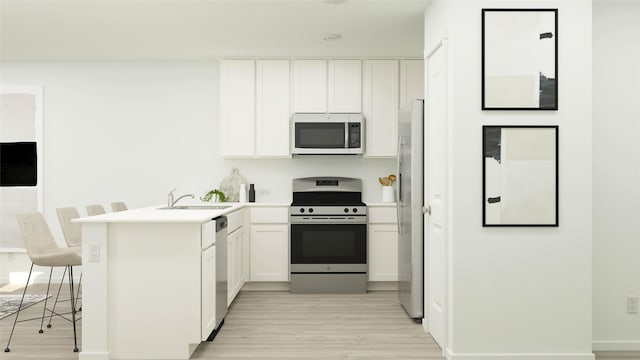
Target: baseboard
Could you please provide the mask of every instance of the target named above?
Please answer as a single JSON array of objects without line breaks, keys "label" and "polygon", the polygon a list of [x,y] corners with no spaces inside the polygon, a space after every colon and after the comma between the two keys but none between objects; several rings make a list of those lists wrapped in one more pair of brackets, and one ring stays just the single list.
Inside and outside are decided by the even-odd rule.
[{"label": "baseboard", "polygon": [[290,282],[245,282],[241,290],[242,291],[290,291]]},{"label": "baseboard", "polygon": [[593,341],[592,346],[593,351],[640,351],[640,341]]},{"label": "baseboard", "polygon": [[110,358],[110,353],[108,352],[99,352],[81,351],[78,356],[78,360],[109,360]]},{"label": "baseboard", "polygon": [[367,290],[370,291],[397,291],[398,287],[398,282],[392,281],[369,281],[367,284]]},{"label": "baseboard", "polygon": [[450,349],[446,349],[445,353],[447,360],[595,360],[595,355],[592,353],[586,353],[582,354],[578,353],[573,354],[559,353],[529,354],[525,353],[495,354],[455,354],[450,351]]},{"label": "baseboard", "polygon": [[[242,290],[247,291],[290,291],[290,282],[246,282],[242,288]],[[398,283],[389,281],[390,282],[367,282],[367,291],[397,291]]]}]

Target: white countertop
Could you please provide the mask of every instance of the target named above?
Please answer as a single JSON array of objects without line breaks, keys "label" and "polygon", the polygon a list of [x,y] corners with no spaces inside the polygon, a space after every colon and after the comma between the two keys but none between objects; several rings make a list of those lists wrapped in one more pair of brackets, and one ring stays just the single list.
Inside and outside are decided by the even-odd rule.
[{"label": "white countertop", "polygon": [[[111,212],[100,215],[84,217],[72,220],[73,222],[86,223],[136,222],[185,222],[202,223],[222,215],[225,215],[245,207],[289,207],[290,203],[213,203],[211,204],[197,204],[201,206],[222,206],[229,205],[232,207],[225,209],[160,209],[167,205],[159,205],[118,212]],[[370,202],[366,205],[374,207],[390,207],[395,206],[395,203]],[[198,206],[194,204],[187,204],[193,206]]]},{"label": "white countertop", "polygon": [[[248,203],[217,203],[212,205],[217,205],[221,206],[228,205],[232,207],[225,209],[160,209],[167,205],[160,205],[117,212],[112,212],[100,215],[79,218],[72,220],[73,222],[88,223],[136,222],[161,222],[165,223],[170,222],[185,222],[202,223],[219,216],[227,214],[240,209],[250,204]],[[207,206],[207,204],[202,204],[202,206]]]}]

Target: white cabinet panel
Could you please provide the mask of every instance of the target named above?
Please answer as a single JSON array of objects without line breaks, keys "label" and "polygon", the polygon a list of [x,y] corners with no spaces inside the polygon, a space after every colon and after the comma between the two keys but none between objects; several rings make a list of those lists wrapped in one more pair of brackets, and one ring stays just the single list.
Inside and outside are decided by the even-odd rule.
[{"label": "white cabinet panel", "polygon": [[241,157],[254,156],[255,150],[255,62],[251,60],[223,60],[221,64],[221,90],[220,94],[221,120],[220,136],[221,154],[226,157]]},{"label": "white cabinet panel", "polygon": [[[209,335],[216,326],[216,249],[215,245],[211,245],[202,251],[202,255],[200,269],[201,280],[202,282],[200,291],[202,307],[200,336],[202,341],[206,340]],[[215,222],[211,221],[202,226],[202,243],[210,244],[213,242],[204,238],[213,236],[213,241],[215,241]],[[210,232],[211,224],[213,224],[213,233]]]},{"label": "white cabinet panel", "polygon": [[235,211],[234,211],[226,215],[227,217],[227,223],[228,225],[227,229],[227,233],[230,234],[237,230],[238,229],[243,226],[244,217],[245,211],[245,209],[240,209]]},{"label": "white cabinet panel", "polygon": [[370,281],[398,281],[398,250],[397,252],[398,240],[397,225],[377,224],[373,225],[369,225],[369,252],[368,256],[369,266],[368,276]]},{"label": "white cabinet panel", "polygon": [[290,68],[288,60],[257,60],[256,67],[256,155],[262,157],[290,157],[289,139],[290,117]]},{"label": "white cabinet panel", "polygon": [[288,225],[284,224],[266,224],[262,225],[251,225],[251,281],[289,281],[289,275],[288,264],[289,248]]},{"label": "white cabinet panel", "polygon": [[397,134],[398,96],[398,60],[365,60],[364,65],[363,88],[363,113],[366,121],[365,126],[366,142],[365,157],[395,157],[397,153]]},{"label": "white cabinet panel", "polygon": [[227,240],[227,287],[227,304],[230,305],[241,288],[243,284],[243,279],[242,272],[243,264],[242,241],[243,229],[241,228],[228,235]]},{"label": "white cabinet panel", "polygon": [[424,99],[424,62],[421,60],[400,60],[400,101],[399,105],[401,109],[404,106],[410,101],[414,99]]},{"label": "white cabinet panel", "polygon": [[361,106],[362,100],[362,68],[360,60],[328,60],[328,112],[335,113],[360,113],[362,108]]},{"label": "white cabinet panel", "polygon": [[283,207],[253,207],[250,209],[251,213],[251,223],[255,224],[258,223],[288,223],[289,219],[289,207],[281,206]]},{"label": "white cabinet panel", "polygon": [[368,217],[369,223],[384,223],[393,224],[397,223],[397,209],[395,206],[391,206],[377,207],[372,206],[368,208]]},{"label": "white cabinet panel", "polygon": [[295,60],[293,63],[293,95],[294,101],[293,112],[327,112],[327,64],[326,60]]}]

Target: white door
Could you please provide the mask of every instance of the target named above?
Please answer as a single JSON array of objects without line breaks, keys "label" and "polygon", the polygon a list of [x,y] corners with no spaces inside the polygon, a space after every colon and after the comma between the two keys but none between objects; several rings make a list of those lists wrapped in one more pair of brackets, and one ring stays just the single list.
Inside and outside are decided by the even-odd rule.
[{"label": "white door", "polygon": [[424,231],[427,236],[427,240],[425,248],[426,268],[426,298],[425,311],[427,316],[426,329],[444,350],[446,343],[446,256],[447,252],[446,245],[447,218],[446,213],[446,200],[447,196],[446,181],[447,168],[446,163],[447,131],[447,52],[446,39],[427,58],[427,79],[426,116],[427,122],[425,128],[426,149],[425,160],[425,203],[430,209],[425,216],[425,227]]}]

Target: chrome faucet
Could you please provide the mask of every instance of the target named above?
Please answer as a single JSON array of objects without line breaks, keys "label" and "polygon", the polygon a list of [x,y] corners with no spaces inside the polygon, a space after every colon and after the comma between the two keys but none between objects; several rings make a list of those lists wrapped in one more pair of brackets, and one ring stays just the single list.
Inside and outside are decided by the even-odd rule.
[{"label": "chrome faucet", "polygon": [[167,204],[169,208],[173,208],[177,202],[181,199],[185,197],[189,197],[194,198],[194,194],[186,194],[181,196],[174,200],[174,196],[173,194],[176,190],[175,188],[169,192],[168,197],[168,202]]}]

